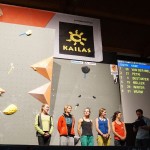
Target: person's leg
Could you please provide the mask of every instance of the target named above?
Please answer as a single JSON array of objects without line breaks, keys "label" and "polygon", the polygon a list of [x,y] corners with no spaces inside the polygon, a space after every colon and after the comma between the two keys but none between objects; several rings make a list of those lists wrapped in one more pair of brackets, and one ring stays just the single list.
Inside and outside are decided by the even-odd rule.
[{"label": "person's leg", "polygon": [[60,136],[60,145],[67,145],[68,138],[65,136]]},{"label": "person's leg", "polygon": [[67,140],[68,144],[66,145],[70,146],[74,146],[74,137],[72,137],[68,136],[68,142]]},{"label": "person's leg", "polygon": [[44,137],[42,136],[38,136],[38,144],[42,146],[44,145]]},{"label": "person's leg", "polygon": [[146,147],[150,147],[150,139],[143,139],[142,142],[142,146]]},{"label": "person's leg", "polygon": [[81,146],[87,146],[87,136],[81,136],[80,140],[81,142]]},{"label": "person's leg", "polygon": [[87,142],[87,146],[94,146],[94,137],[92,136],[87,136],[88,140]]},{"label": "person's leg", "polygon": [[126,146],[126,141],[120,141],[121,145],[122,146]]},{"label": "person's leg", "polygon": [[44,144],[45,146],[49,146],[51,138],[51,136],[49,137],[44,139]]},{"label": "person's leg", "polygon": [[114,140],[114,145],[117,146],[121,146],[121,144],[119,140]]},{"label": "person's leg", "polygon": [[110,135],[108,139],[104,139],[104,146],[110,146],[111,140]]},{"label": "person's leg", "polygon": [[104,146],[104,141],[102,136],[98,135],[97,138],[97,145],[100,146]]},{"label": "person's leg", "polygon": [[142,145],[142,141],[140,139],[136,139],[135,142],[135,146],[137,147],[141,147]]}]

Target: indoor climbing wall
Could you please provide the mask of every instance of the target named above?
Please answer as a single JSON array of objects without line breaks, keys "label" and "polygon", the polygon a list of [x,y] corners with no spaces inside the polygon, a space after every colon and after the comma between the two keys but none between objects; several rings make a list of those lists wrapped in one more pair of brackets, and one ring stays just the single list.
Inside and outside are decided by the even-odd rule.
[{"label": "indoor climbing wall", "polygon": [[[77,123],[79,118],[83,116],[83,111],[85,107],[91,107],[91,118],[95,124],[95,119],[98,115],[99,108],[103,107],[107,109],[107,115],[110,120],[115,110],[121,110],[120,102],[119,87],[118,83],[114,83],[114,79],[111,73],[109,64],[91,63],[80,61],[53,58],[53,50],[55,30],[51,29],[27,26],[4,23],[0,23],[0,51],[1,52],[0,59],[0,128],[2,129],[0,133],[0,144],[19,144],[36,145],[38,144],[34,127],[34,123],[35,115],[40,112],[40,110],[42,103],[46,103],[50,105],[50,113],[53,117],[54,123],[54,131],[52,136],[51,145],[59,145],[59,135],[57,129],[57,121],[60,115],[63,113],[64,105],[68,104],[72,105],[73,109],[72,113],[75,117],[76,120],[75,131],[77,131]],[[96,131],[94,125],[93,130],[95,138],[95,146],[96,144]],[[83,71],[83,66],[87,66],[85,73]]]},{"label": "indoor climbing wall", "polygon": [[0,144],[37,144],[37,140],[35,135],[34,122],[35,115],[40,111],[40,108],[43,102],[49,104],[50,102],[51,85],[53,58],[53,47],[55,31],[54,29],[49,29],[45,28],[35,27],[20,25],[5,23],[0,23],[0,86],[0,126],[1,130],[0,135]]},{"label": "indoor climbing wall", "polygon": [[[107,115],[110,120],[115,110],[121,110],[119,88],[116,77],[115,75],[111,75],[110,64],[91,63],[85,61],[100,62],[103,60],[102,51],[100,20],[98,19],[84,17],[58,13],[35,9],[1,4],[0,5],[0,85],[0,144],[19,144],[38,145],[34,124],[35,115],[40,112],[42,103],[46,103],[50,105],[50,113],[53,117],[54,123],[54,131],[52,136],[51,145],[59,145],[59,135],[57,129],[57,121],[59,117],[63,112],[64,105],[69,104],[74,108],[72,112],[76,120],[75,131],[77,131],[77,123],[79,118],[83,116],[83,111],[85,107],[90,107],[92,112],[91,117],[94,123],[97,116],[99,108],[103,107],[107,109]],[[96,135],[95,124],[93,130],[95,138],[95,146],[96,144]]]},{"label": "indoor climbing wall", "polygon": [[[119,110],[121,111],[120,97],[119,90],[119,84],[116,82],[114,82],[114,78],[112,74],[111,75],[110,65],[108,64],[96,63],[80,61],[71,60],[57,59],[55,57],[53,65],[53,74],[52,85],[51,106],[50,104],[51,109],[50,113],[53,115],[54,121],[54,132],[52,138],[51,145],[59,145],[59,135],[57,129],[57,123],[59,116],[63,114],[64,106],[68,104],[72,106],[72,113],[74,116],[76,121],[75,130],[77,136],[77,126],[79,118],[83,117],[83,112],[86,107],[91,107],[91,118],[94,124],[93,128],[95,147],[97,144],[96,140],[97,134],[95,127],[95,120],[98,116],[100,108],[106,108],[107,114],[108,119],[109,117],[111,123],[112,116],[115,111]],[[111,145],[113,145],[113,135],[111,132],[112,140]],[[80,145],[80,141],[79,143],[78,145]],[[85,66],[85,72],[84,68]]]},{"label": "indoor climbing wall", "polygon": [[52,78],[53,64],[53,57],[49,57],[51,58],[48,58],[37,63],[31,66],[33,69],[33,70],[37,72],[49,80],[50,80],[50,81],[42,86],[35,89],[29,92],[29,94],[30,94],[37,99],[42,103],[46,103],[46,104],[50,105],[51,89]]}]

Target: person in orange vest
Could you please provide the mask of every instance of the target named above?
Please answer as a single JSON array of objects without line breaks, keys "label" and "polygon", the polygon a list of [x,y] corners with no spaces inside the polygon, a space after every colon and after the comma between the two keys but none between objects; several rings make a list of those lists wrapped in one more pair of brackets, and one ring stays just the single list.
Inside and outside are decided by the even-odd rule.
[{"label": "person in orange vest", "polygon": [[58,120],[57,128],[60,135],[60,145],[73,146],[74,146],[74,142],[75,130],[74,132],[75,118],[74,119],[73,115],[71,115],[72,107],[71,105],[67,105],[64,107],[64,111],[63,115],[60,116]]}]

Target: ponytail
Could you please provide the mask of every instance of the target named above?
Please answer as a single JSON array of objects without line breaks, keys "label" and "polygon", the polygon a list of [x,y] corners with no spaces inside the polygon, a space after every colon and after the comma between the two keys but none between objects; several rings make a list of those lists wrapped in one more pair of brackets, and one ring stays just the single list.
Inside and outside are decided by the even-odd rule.
[{"label": "ponytail", "polygon": [[116,111],[112,117],[112,122],[115,121],[118,114],[121,113],[120,111]]}]

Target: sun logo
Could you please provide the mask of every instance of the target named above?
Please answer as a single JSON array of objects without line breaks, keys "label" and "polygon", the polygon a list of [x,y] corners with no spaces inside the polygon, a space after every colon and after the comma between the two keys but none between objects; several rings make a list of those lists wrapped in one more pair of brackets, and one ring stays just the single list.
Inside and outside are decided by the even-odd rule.
[{"label": "sun logo", "polygon": [[82,38],[82,35],[85,33],[81,32],[82,33],[78,34],[78,30],[76,30],[75,33],[70,32],[72,31],[69,32],[70,36],[70,39],[65,40],[69,42],[73,41],[74,43],[75,46],[78,42],[79,43],[84,46],[85,45],[83,41],[87,41],[87,38]]}]

